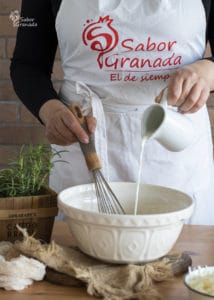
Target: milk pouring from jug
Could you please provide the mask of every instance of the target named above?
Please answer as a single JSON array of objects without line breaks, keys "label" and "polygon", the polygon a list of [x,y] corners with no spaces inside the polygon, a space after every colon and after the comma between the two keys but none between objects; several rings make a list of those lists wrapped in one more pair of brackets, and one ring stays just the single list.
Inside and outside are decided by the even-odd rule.
[{"label": "milk pouring from jug", "polygon": [[155,139],[163,146],[170,151],[176,152],[184,150],[187,147],[192,143],[194,139],[195,133],[193,126],[190,120],[184,115],[168,107],[167,102],[167,94],[168,90],[165,88],[160,104],[154,104],[145,110],[142,117],[141,128],[142,141],[140,159],[137,182],[135,198],[134,213],[136,216],[137,211],[139,196],[139,191],[143,161],[143,155],[145,146],[147,141],[151,138]]},{"label": "milk pouring from jug", "polygon": [[141,132],[142,138],[146,137],[155,139],[163,146],[170,151],[176,152],[184,150],[187,147],[193,142],[195,136],[195,132],[192,124],[190,120],[184,115],[178,112],[172,108],[168,107],[167,102],[167,95],[168,89],[165,89],[160,104],[154,104],[147,108],[143,114],[142,118],[141,127]]}]

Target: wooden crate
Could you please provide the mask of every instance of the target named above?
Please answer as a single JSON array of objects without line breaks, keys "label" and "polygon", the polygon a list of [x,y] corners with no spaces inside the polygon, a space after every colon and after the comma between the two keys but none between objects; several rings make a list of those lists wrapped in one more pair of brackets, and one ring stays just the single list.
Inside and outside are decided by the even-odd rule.
[{"label": "wooden crate", "polygon": [[43,242],[49,242],[50,240],[55,217],[58,213],[57,202],[57,194],[49,188],[44,188],[42,195],[32,196],[12,197],[0,198],[0,241],[8,241],[13,242],[18,239],[18,240],[22,239],[22,235],[20,231],[16,227],[17,224],[23,228],[27,229],[29,235],[34,234],[34,237],[41,240]]}]

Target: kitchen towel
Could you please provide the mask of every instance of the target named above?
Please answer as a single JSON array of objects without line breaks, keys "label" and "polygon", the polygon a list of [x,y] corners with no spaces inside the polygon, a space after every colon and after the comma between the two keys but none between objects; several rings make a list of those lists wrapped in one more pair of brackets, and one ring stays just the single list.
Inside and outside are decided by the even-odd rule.
[{"label": "kitchen towel", "polygon": [[21,290],[32,284],[34,280],[38,281],[43,279],[45,275],[46,271],[46,266],[42,263],[35,259],[26,257],[26,256],[20,254],[20,252],[16,250],[13,244],[9,242],[4,242],[0,242],[0,287],[9,290]]}]

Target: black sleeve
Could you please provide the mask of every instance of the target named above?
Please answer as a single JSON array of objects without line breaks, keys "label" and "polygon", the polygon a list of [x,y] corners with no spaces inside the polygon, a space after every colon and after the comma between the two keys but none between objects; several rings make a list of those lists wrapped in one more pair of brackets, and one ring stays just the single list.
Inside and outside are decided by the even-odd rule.
[{"label": "black sleeve", "polygon": [[204,6],[206,17],[207,26],[206,31],[206,42],[209,42],[210,44],[212,56],[210,57],[203,58],[203,59],[207,59],[213,61],[214,63],[214,1],[212,0],[202,0],[202,2]]},{"label": "black sleeve", "polygon": [[212,57],[208,58],[214,62],[214,1],[211,1],[210,13],[209,16],[207,28],[207,38],[210,44],[211,49]]},{"label": "black sleeve", "polygon": [[29,110],[38,118],[38,113],[40,108],[46,101],[54,98],[58,99],[58,95],[54,89],[51,80],[51,76],[57,45],[57,38],[55,28],[55,18],[53,14],[52,6],[50,0],[22,0],[21,17],[30,19],[34,19],[35,26],[26,26],[24,19],[18,27],[16,44],[10,68],[11,76],[15,91],[20,99]]}]

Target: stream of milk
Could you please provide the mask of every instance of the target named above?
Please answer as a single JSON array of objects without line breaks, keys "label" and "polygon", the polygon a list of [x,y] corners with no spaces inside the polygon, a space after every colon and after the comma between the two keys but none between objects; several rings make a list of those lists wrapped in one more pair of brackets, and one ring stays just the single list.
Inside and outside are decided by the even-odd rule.
[{"label": "stream of milk", "polygon": [[142,172],[143,161],[143,157],[144,153],[145,145],[150,136],[151,136],[152,132],[146,132],[142,138],[141,145],[140,159],[139,164],[138,173],[136,189],[135,196],[134,214],[135,216],[137,213],[138,206],[139,200],[139,192],[141,180]]}]

